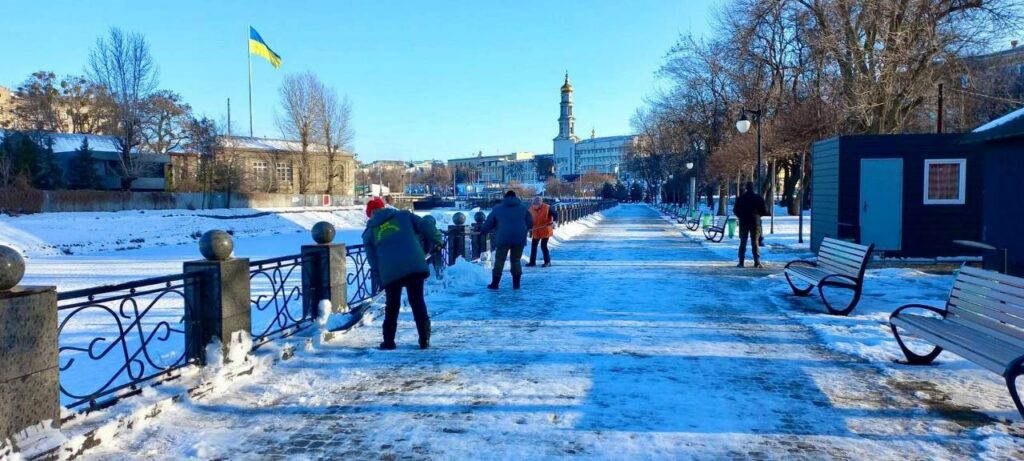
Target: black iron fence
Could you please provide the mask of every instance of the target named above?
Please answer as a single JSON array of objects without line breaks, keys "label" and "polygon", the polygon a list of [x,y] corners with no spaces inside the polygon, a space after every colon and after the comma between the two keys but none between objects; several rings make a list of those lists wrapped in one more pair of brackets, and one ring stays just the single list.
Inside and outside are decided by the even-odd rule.
[{"label": "black iron fence", "polygon": [[258,345],[279,336],[289,336],[302,329],[315,319],[303,308],[303,286],[301,274],[302,254],[297,254],[249,262],[250,300],[252,308],[252,334],[254,343]]},{"label": "black iron fence", "polygon": [[127,394],[137,393],[142,382],[170,378],[174,371],[195,362],[187,338],[190,323],[196,320],[193,308],[185,295],[187,287],[199,281],[196,273],[151,278],[115,285],[58,293],[58,359],[61,405],[70,409],[85,407],[88,411],[105,407]]}]

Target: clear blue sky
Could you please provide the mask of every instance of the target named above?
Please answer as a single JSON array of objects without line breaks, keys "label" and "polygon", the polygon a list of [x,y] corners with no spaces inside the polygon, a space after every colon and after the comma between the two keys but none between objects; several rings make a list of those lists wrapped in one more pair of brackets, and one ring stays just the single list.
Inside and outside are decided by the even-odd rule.
[{"label": "clear blue sky", "polygon": [[311,71],[351,99],[356,132],[355,147],[361,160],[448,158],[468,155],[482,149],[486,154],[522,150],[548,154],[557,129],[559,87],[567,69],[574,86],[578,135],[588,137],[592,126],[599,136],[629,133],[629,116],[655,87],[655,73],[664,54],[681,33],[705,34],[718,0],[600,0],[487,2],[481,1],[195,1],[151,2],[103,0],[85,1],[7,0],[2,9],[6,18],[0,32],[5,54],[0,71],[0,85],[14,87],[35,70],[52,70],[59,74],[82,73],[94,40],[113,26],[145,33],[160,71],[160,87],[180,92],[197,111],[222,121],[226,119],[226,99],[231,98],[234,132],[247,132],[247,24],[252,24],[284,61],[278,71],[259,57],[253,57],[255,135],[270,137],[281,136],[274,122],[280,79],[285,73]]}]

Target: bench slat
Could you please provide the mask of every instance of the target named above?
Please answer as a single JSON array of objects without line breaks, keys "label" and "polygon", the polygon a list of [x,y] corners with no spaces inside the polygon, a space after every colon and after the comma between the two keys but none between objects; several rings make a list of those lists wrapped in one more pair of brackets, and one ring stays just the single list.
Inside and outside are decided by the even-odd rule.
[{"label": "bench slat", "polygon": [[971,311],[962,310],[951,311],[947,316],[947,320],[979,331],[984,331],[989,335],[1001,340],[1018,346],[1024,349],[1024,336],[1022,336],[1023,331],[1005,323],[1000,322],[989,317],[979,315]]},{"label": "bench slat", "polygon": [[820,259],[817,261],[819,266],[831,272],[846,275],[855,278],[859,277],[859,267],[855,268],[847,265],[835,263],[834,261],[824,259]]},{"label": "bench slat", "polygon": [[989,274],[978,274],[974,272],[962,272],[958,275],[957,280],[968,284],[986,288],[1007,294],[1018,298],[1024,300],[1024,289],[1012,284],[996,281],[986,277]]},{"label": "bench slat", "polygon": [[955,290],[951,295],[949,305],[950,311],[964,310],[973,312],[976,315],[988,317],[1010,324],[1019,328],[1024,328],[1024,318],[1014,314],[1005,312],[998,303],[993,303],[977,296],[972,294]]},{"label": "bench slat", "polygon": [[892,320],[894,324],[904,328],[913,335],[929,341],[994,372],[1001,374],[1012,360],[1024,353],[1024,349],[1017,348],[1010,344],[988,337],[976,335],[975,330],[961,327],[955,324],[940,319],[909,314],[898,316]]},{"label": "bench slat", "polygon": [[954,284],[954,291],[986,300],[1005,312],[1024,318],[1024,298],[1018,297],[985,287],[970,284],[959,278]]},{"label": "bench slat", "polygon": [[854,272],[859,272],[862,265],[863,260],[857,262],[846,260],[833,258],[829,253],[819,253],[817,261],[820,263],[825,262],[837,267],[845,267]]},{"label": "bench slat", "polygon": [[851,259],[859,260],[863,259],[867,253],[867,249],[860,250],[856,250],[837,245],[822,245],[818,251],[827,251],[838,255],[847,256]]},{"label": "bench slat", "polygon": [[1005,285],[1024,289],[1024,278],[1021,278],[1003,274],[996,272],[964,265],[960,270],[960,274],[965,274],[984,279],[990,279]]},{"label": "bench slat", "polygon": [[852,250],[857,250],[862,251],[866,253],[868,249],[868,246],[858,244],[826,237],[823,241],[822,245],[834,245],[848,248]]},{"label": "bench slat", "polygon": [[832,261],[837,264],[849,266],[856,269],[858,271],[865,263],[866,259],[865,257],[855,258],[845,255],[837,254],[827,250],[823,249],[818,254],[819,260],[827,260]]}]

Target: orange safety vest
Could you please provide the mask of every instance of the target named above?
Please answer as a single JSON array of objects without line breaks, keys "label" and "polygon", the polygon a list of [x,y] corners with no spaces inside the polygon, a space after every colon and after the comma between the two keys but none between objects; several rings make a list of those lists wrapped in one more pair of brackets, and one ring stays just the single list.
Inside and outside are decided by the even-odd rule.
[{"label": "orange safety vest", "polygon": [[548,204],[543,204],[538,207],[531,206],[529,210],[533,219],[532,238],[536,239],[549,238],[553,236],[552,220],[550,216],[550,209]]}]

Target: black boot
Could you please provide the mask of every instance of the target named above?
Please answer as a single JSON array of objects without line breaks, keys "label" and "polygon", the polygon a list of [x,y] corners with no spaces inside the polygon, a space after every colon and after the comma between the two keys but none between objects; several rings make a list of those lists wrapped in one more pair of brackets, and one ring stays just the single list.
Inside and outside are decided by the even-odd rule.
[{"label": "black boot", "polygon": [[741,268],[745,267],[745,263],[744,260],[740,260],[736,267]]},{"label": "black boot", "polygon": [[488,285],[487,288],[493,290],[497,290],[499,287],[500,281],[501,279],[501,275],[492,275],[492,280],[491,284]]},{"label": "black boot", "polygon": [[513,289],[515,290],[519,290],[521,286],[521,274],[514,274],[512,275],[513,281]]},{"label": "black boot", "polygon": [[763,268],[763,267],[759,260],[755,260],[754,263],[754,268]]},{"label": "black boot", "polygon": [[397,346],[394,342],[389,343],[387,342],[381,342],[379,346],[380,351],[381,350],[395,350]]},{"label": "black boot", "polygon": [[526,264],[525,263],[525,267],[535,267],[536,265],[536,263],[534,262],[530,262]]},{"label": "black boot", "polygon": [[423,326],[417,325],[418,332],[419,336],[419,345],[421,349],[425,349],[429,348],[430,343],[431,331],[431,327],[429,321]]}]

